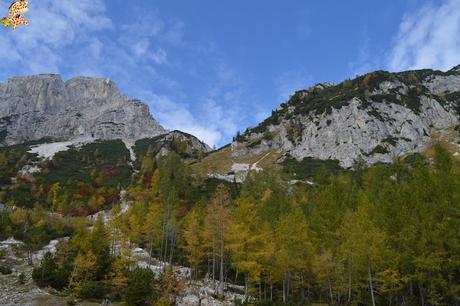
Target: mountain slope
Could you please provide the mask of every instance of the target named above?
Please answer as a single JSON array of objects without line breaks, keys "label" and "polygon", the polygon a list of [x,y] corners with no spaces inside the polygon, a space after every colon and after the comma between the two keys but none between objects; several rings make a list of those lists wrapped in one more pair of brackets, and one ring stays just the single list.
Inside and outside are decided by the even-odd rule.
[{"label": "mountain slope", "polygon": [[[337,168],[336,163],[343,168],[351,168],[355,162],[362,160],[370,164],[382,162],[389,163],[396,157],[427,150],[434,142],[440,139],[448,140],[457,151],[457,145],[460,108],[460,65],[446,72],[427,70],[410,71],[398,73],[378,71],[361,76],[353,80],[347,80],[337,85],[320,84],[305,90],[297,91],[270,116],[256,127],[247,129],[242,135],[237,135],[231,145],[213,154],[219,154],[221,161],[217,162],[210,156],[194,167],[200,170],[214,169],[218,175],[229,175],[226,179],[233,179],[235,164],[244,163],[251,168],[251,164],[269,153],[274,164],[286,169],[296,163],[300,166],[316,165],[322,161],[333,169]],[[227,164],[221,168],[218,163]],[[239,172],[247,172],[247,168]]]}]

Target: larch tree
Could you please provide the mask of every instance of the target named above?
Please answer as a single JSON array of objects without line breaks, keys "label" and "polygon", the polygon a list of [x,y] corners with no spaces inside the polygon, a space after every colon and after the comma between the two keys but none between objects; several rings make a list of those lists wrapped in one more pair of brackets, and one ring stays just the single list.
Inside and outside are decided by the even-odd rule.
[{"label": "larch tree", "polygon": [[219,296],[223,296],[225,279],[224,281],[225,242],[225,237],[228,229],[229,207],[231,200],[229,189],[222,184],[219,184],[213,196],[206,209],[206,215],[205,226],[206,236],[211,243],[213,259],[212,261],[213,275],[215,275],[216,261],[216,257],[219,256],[219,288],[218,292]]},{"label": "larch tree", "polygon": [[367,203],[363,200],[358,208],[356,212],[349,213],[344,219],[343,232],[345,235],[343,242],[348,254],[347,256],[355,267],[357,276],[363,279],[367,279],[367,283],[369,288],[372,306],[376,306],[375,293],[375,285],[376,279],[373,271],[381,266],[384,261],[386,253],[386,236],[384,232],[374,225],[370,215]]},{"label": "larch tree", "polygon": [[203,226],[199,214],[195,209],[188,214],[186,218],[184,228],[182,233],[183,237],[183,248],[187,254],[187,258],[192,270],[192,274],[191,276],[194,280],[198,275],[198,270],[199,266],[202,261],[205,254],[205,246],[202,241],[204,239],[202,238]]},{"label": "larch tree", "polygon": [[[299,286],[302,296],[305,285],[305,275],[311,270],[313,251],[311,242],[308,233],[308,228],[305,217],[300,208],[295,206],[292,211],[281,217],[276,226],[276,239],[277,243],[276,256],[279,274],[283,280],[283,302],[287,302],[295,285]],[[292,284],[296,273],[299,280],[299,284]]]},{"label": "larch tree", "polygon": [[158,201],[154,201],[149,204],[148,211],[143,224],[142,229],[143,235],[147,238],[150,256],[153,257],[153,252],[154,248],[158,247],[160,243],[162,235],[162,221],[164,212],[162,207]]},{"label": "larch tree", "polygon": [[245,277],[245,297],[248,298],[249,294],[249,282],[260,283],[260,275],[262,271],[261,263],[259,260],[263,252],[263,243],[265,238],[259,229],[260,223],[254,206],[249,199],[243,198],[238,200],[237,205],[232,211],[228,229],[226,233],[227,247],[231,255],[231,261],[234,267],[240,272],[244,273]]}]

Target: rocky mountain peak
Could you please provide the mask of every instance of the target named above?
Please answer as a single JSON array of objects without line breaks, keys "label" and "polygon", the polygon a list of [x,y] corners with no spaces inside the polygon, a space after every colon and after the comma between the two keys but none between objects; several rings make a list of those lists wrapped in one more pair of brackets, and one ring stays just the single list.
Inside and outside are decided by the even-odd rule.
[{"label": "rocky mountain peak", "polygon": [[152,137],[168,132],[156,122],[150,113],[147,105],[138,100],[130,100],[118,90],[117,86],[111,79],[83,77],[77,77],[64,82],[59,75],[51,74],[42,74],[33,76],[9,78],[5,83],[0,85],[0,131],[3,136],[1,140],[5,145],[48,137],[58,140],[70,140],[76,138],[90,138],[107,140],[112,139],[122,139],[131,143],[140,138]]}]

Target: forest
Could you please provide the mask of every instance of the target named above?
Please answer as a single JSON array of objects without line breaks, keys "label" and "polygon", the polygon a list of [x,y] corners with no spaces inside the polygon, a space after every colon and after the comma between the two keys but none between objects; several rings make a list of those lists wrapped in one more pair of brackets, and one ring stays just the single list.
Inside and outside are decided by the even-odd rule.
[{"label": "forest", "polygon": [[[120,300],[129,305],[172,305],[185,285],[176,279],[166,264],[159,278],[151,270],[137,267],[128,252],[134,247],[141,247],[163,263],[191,267],[190,281],[207,277],[215,281],[216,296],[222,296],[228,282],[244,286],[244,299],[238,303],[248,305],[311,305],[317,303],[336,305],[460,305],[460,163],[442,146],[438,145],[432,158],[417,154],[390,164],[367,167],[358,162],[352,171],[331,172],[327,167],[321,167],[313,177],[314,185],[291,182],[283,171],[269,170],[251,173],[242,185],[197,177],[176,153],[156,159],[147,153],[126,189],[130,205],[125,213],[121,213],[120,202],[113,198],[112,193],[91,195],[81,201],[95,201],[89,206],[99,209],[112,207],[115,217],[106,222],[99,218],[91,228],[82,214],[78,215],[69,200],[68,190],[57,183],[45,185],[40,193],[35,193],[32,204],[9,211],[1,211],[0,238],[12,236],[24,241],[31,252],[56,237],[70,236],[69,241],[61,246],[55,255],[47,254],[32,274],[36,283],[79,298]],[[93,173],[92,177],[99,183],[90,185],[96,192],[106,178]]]}]

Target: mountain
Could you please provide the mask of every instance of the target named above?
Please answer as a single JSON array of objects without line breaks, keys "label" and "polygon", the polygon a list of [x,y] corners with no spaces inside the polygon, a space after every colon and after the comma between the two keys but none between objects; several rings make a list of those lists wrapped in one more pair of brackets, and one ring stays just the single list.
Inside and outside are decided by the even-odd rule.
[{"label": "mountain", "polygon": [[131,99],[120,93],[115,83],[109,79],[82,77],[77,77],[64,82],[59,75],[51,74],[42,75],[10,78],[4,84],[0,84],[0,145],[5,146],[43,140],[54,143],[36,151],[45,153],[43,157],[48,157],[72,144],[121,139],[130,150],[137,140],[169,135],[161,138],[166,140],[177,139],[187,140],[192,147],[187,151],[200,150],[207,153],[211,148],[191,135],[182,133],[176,131],[171,134],[158,123],[151,115],[147,105],[138,100]]},{"label": "mountain", "polygon": [[217,176],[230,179],[235,176],[243,177],[248,170],[273,164],[280,165],[287,171],[308,172],[308,168],[314,168],[322,163],[331,168],[349,168],[362,159],[368,164],[389,163],[397,157],[425,151],[437,140],[446,140],[453,150],[458,150],[460,103],[460,65],[446,72],[431,70],[421,70],[392,73],[384,71],[376,71],[336,85],[330,84],[319,84],[309,89],[297,91],[265,120],[257,126],[246,130],[242,135],[238,134],[230,146],[225,147],[206,158],[197,168],[206,171],[215,170]]},{"label": "mountain", "polygon": [[137,100],[131,100],[119,92],[115,83],[108,79],[81,77],[74,78],[64,82],[59,75],[40,75],[36,76],[15,77],[0,85],[0,129],[4,135],[3,140],[7,145],[49,137],[55,140],[69,140],[77,138],[88,138],[108,140],[113,139],[121,139],[131,142],[141,138],[156,136],[167,132],[150,115],[147,105]]}]

